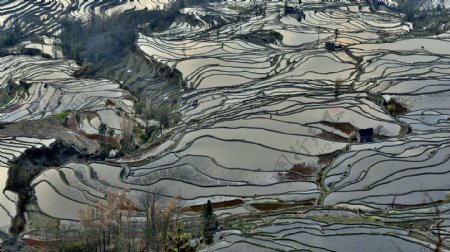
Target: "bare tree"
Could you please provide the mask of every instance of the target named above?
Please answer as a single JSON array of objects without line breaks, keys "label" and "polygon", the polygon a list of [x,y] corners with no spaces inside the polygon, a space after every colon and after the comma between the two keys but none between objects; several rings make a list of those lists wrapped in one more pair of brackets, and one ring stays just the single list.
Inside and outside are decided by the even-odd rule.
[{"label": "bare tree", "polygon": [[99,202],[94,206],[88,206],[80,211],[80,216],[82,227],[82,236],[86,245],[90,250],[103,251],[119,251],[126,250],[130,251],[135,250],[136,242],[136,231],[130,217],[132,212],[134,212],[136,208],[132,202],[128,198],[128,191],[115,193],[109,193],[107,196],[106,202]]},{"label": "bare tree", "polygon": [[158,235],[157,221],[157,217],[162,198],[161,196],[164,192],[164,190],[158,187],[151,193],[145,193],[140,196],[138,200],[146,214],[145,242],[147,248],[151,248],[153,250],[158,251],[161,249],[159,245],[157,237]]},{"label": "bare tree", "polygon": [[164,190],[158,187],[154,192],[143,195],[140,200],[144,207],[144,211],[146,212],[146,220],[145,237],[147,248],[152,251],[167,251],[170,245],[170,241],[168,236],[169,232],[174,230],[177,222],[176,209],[177,199],[173,198],[165,207],[161,196]]}]

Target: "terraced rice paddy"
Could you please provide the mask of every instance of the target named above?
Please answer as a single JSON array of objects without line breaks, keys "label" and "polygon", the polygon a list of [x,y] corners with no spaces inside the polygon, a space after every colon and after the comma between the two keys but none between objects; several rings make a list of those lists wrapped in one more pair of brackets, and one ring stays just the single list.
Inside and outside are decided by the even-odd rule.
[{"label": "terraced rice paddy", "polygon": [[[105,199],[108,192],[128,189],[132,198],[164,188],[160,195],[167,201],[178,196],[183,207],[198,206],[210,199],[213,203],[231,205],[215,210],[219,219],[230,221],[225,231],[216,234],[219,241],[204,251],[278,251],[295,250],[320,251],[394,251],[400,248],[405,251],[434,251],[438,239],[442,248],[450,249],[448,203],[450,190],[449,173],[450,142],[449,105],[450,34],[441,34],[437,37],[405,38],[414,25],[403,22],[400,15],[386,11],[374,13],[350,3],[304,3],[300,5],[306,17],[300,20],[296,14],[282,16],[283,3],[267,3],[266,14],[239,21],[236,17],[236,3],[212,3],[217,20],[226,23],[216,27],[206,20],[206,10],[199,7],[181,9],[205,25],[198,26],[176,21],[169,30],[146,36],[140,33],[137,45],[139,50],[150,62],[165,66],[180,74],[184,85],[179,97],[180,123],[168,130],[170,137],[158,146],[126,157],[85,163],[72,162],[45,170],[32,181],[36,200],[30,215],[41,214],[64,223],[76,223],[79,219],[79,209]],[[17,96],[0,109],[0,122],[41,119],[67,111],[81,111],[76,128],[88,135],[95,135],[102,121],[120,133],[122,116],[133,118],[133,98],[113,81],[101,79],[76,79],[70,75],[77,69],[73,62],[20,56],[0,58],[0,88],[9,80],[25,80],[31,84],[28,92]],[[57,13],[69,6],[78,6],[69,14],[83,19],[94,13],[107,15],[117,10],[157,6],[163,3],[137,1],[113,7],[91,1],[77,3],[41,3]],[[14,216],[14,196],[2,194],[0,216]],[[270,42],[248,41],[247,34],[265,34],[269,32],[281,33],[283,39]],[[355,130],[374,128],[374,142],[358,143],[353,140]],[[13,144],[14,149],[1,147],[0,164],[4,165],[25,145]],[[407,110],[397,115],[381,104],[390,100],[403,104]],[[335,40],[345,46],[345,50],[330,52],[324,48],[324,42]],[[245,226],[233,221],[242,216],[253,216]],[[22,7],[8,3],[3,5],[8,13]],[[412,222],[419,222],[424,226],[410,227]],[[186,212],[184,217],[191,218],[196,213]],[[252,3],[238,3],[248,7]]]},{"label": "terraced rice paddy", "polygon": [[[8,178],[8,161],[20,156],[25,150],[31,148],[35,147],[37,148],[45,146],[49,146],[56,139],[37,139],[21,137],[0,137],[0,187],[5,189],[6,182]],[[0,227],[8,227],[10,224],[11,218],[16,215],[16,207],[17,195],[7,190],[2,189],[2,193],[0,195]]]},{"label": "terraced rice paddy", "polygon": [[60,29],[58,18],[62,16],[66,16],[88,21],[93,15],[105,16],[109,16],[114,13],[118,13],[126,11],[162,8],[170,1],[148,0],[122,1],[75,0],[75,1],[64,0],[60,1],[45,0],[41,1],[10,1],[4,0],[0,2],[0,26],[4,26],[12,22],[17,19],[26,26],[26,33],[31,34],[47,34],[52,35],[58,33]]},{"label": "terraced rice paddy", "polygon": [[17,56],[9,56],[1,59],[2,63],[1,76],[1,86],[5,87],[11,80],[15,86],[22,82],[26,82],[29,87],[25,92],[17,93],[15,97],[1,107],[0,120],[8,123],[29,120],[42,119],[68,111],[81,111],[89,114],[80,116],[80,121],[76,127],[87,134],[97,134],[99,126],[102,122],[114,129],[119,133],[121,129],[120,125],[121,117],[116,111],[122,111],[124,117],[133,113],[134,98],[127,92],[120,89],[118,84],[108,80],[96,79],[79,80],[71,75],[77,68],[74,62],[61,60],[44,60],[38,57]]},{"label": "terraced rice paddy", "polygon": [[[322,221],[290,215],[285,215],[277,217],[269,217],[264,221],[256,221],[248,224],[250,225],[252,236],[243,233],[239,230],[233,230],[222,232],[218,235],[222,236],[223,240],[204,251],[282,251],[294,250],[315,251],[374,251],[378,250],[387,251],[396,251],[399,249],[411,251],[433,251],[433,245],[407,236],[409,231],[398,228],[389,228],[372,224],[329,224]],[[353,218],[353,216],[347,214],[347,218]],[[346,242],[341,242],[344,238]]]}]

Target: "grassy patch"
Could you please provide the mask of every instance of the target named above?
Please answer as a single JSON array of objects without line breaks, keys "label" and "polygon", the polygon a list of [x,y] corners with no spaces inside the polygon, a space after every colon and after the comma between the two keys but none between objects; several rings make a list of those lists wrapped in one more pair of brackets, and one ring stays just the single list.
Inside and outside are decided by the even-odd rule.
[{"label": "grassy patch", "polygon": [[71,241],[63,244],[59,249],[59,251],[73,252],[88,251],[93,251],[96,249],[91,245],[89,244],[84,241],[78,240],[74,240],[76,241]]},{"label": "grassy patch", "polygon": [[319,221],[336,224],[336,223],[347,224],[382,224],[382,222],[376,218],[374,217],[351,216],[334,216],[336,215],[330,216],[331,215],[327,216],[311,216],[312,219]]},{"label": "grassy patch", "polygon": [[64,112],[50,116],[49,118],[52,119],[58,120],[59,122],[65,126],[68,120],[70,113],[70,111],[66,111]]},{"label": "grassy patch", "polygon": [[71,111],[67,111],[57,114],[53,115],[50,117],[51,119],[66,120],[68,119],[70,112]]}]

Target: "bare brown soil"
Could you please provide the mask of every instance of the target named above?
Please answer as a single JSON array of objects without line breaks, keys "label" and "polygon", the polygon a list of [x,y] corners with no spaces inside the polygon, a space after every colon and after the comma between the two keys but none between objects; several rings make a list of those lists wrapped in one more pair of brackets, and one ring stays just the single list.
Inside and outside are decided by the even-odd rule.
[{"label": "bare brown soil", "polygon": [[326,139],[335,141],[339,141],[343,142],[348,140],[348,139],[341,136],[337,135],[327,132],[324,132],[323,130],[323,132],[317,135],[317,136],[322,137]]},{"label": "bare brown soil", "polygon": [[[212,203],[213,208],[215,209],[220,208],[224,208],[236,206],[241,205],[244,203],[242,200],[232,200],[230,201],[226,201],[222,202]],[[197,205],[195,206],[191,206],[185,210],[196,212],[198,213],[202,211],[203,205]]]},{"label": "bare brown soil", "polygon": [[346,123],[335,123],[327,122],[323,121],[325,122],[320,122],[325,125],[341,131],[347,134],[349,134],[355,131],[356,129],[352,124]]},{"label": "bare brown soil", "polygon": [[258,210],[263,211],[271,211],[276,210],[293,207],[294,206],[315,206],[317,203],[317,201],[313,199],[309,200],[302,201],[296,202],[294,203],[296,204],[276,203],[255,203],[250,205],[252,206]]},{"label": "bare brown soil", "polygon": [[385,105],[386,107],[391,114],[395,116],[406,114],[409,110],[407,107],[393,99],[392,99],[385,103]]}]

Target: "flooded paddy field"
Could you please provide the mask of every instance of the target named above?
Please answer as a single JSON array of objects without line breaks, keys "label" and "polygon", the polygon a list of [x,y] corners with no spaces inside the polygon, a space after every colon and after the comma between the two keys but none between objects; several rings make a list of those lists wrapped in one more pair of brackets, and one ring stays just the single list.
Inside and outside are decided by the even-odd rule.
[{"label": "flooded paddy field", "polygon": [[[30,23],[26,33],[38,33],[43,32],[49,34],[57,33],[60,28],[58,18],[63,15],[73,18],[88,20],[94,15],[105,15],[109,16],[115,13],[127,11],[160,8],[170,1],[139,0],[133,1],[124,1],[114,2],[91,0],[84,1],[80,0],[71,1],[67,0],[57,1],[45,0],[43,1],[1,1],[0,5],[2,8],[0,19],[0,26],[4,26],[15,19],[23,20]],[[32,21],[35,16],[43,19],[44,23]]]},{"label": "flooded paddy field", "polygon": [[[106,201],[109,192],[127,191],[130,198],[136,199],[146,194],[158,193],[166,203],[176,196],[184,209],[196,208],[209,200],[221,207],[214,210],[225,229],[216,233],[215,242],[203,251],[280,251],[295,250],[320,251],[394,251],[400,248],[405,251],[432,251],[450,249],[449,195],[450,151],[450,76],[450,34],[412,38],[413,24],[405,21],[402,14],[388,10],[373,12],[352,3],[317,2],[287,3],[301,9],[303,13],[283,14],[284,2],[266,2],[264,12],[238,19],[239,8],[251,7],[253,3],[222,2],[179,10],[197,22],[176,21],[165,31],[138,35],[136,51],[152,64],[165,69],[180,80],[179,86],[166,91],[158,90],[160,97],[155,100],[175,103],[179,121],[162,130],[162,122],[152,121],[161,131],[156,144],[148,145],[136,152],[120,157],[111,156],[105,160],[75,160],[43,170],[30,181],[33,197],[25,212],[28,223],[22,235],[28,236],[51,225],[37,220],[45,219],[61,230],[66,225],[79,225],[81,209]],[[0,58],[0,87],[26,86],[0,105],[0,123],[15,123],[48,119],[68,111],[67,134],[78,134],[91,140],[98,140],[100,124],[115,130],[112,137],[120,142],[128,132],[124,122],[131,121],[137,125],[149,124],[147,119],[135,112],[137,98],[117,81],[104,78],[80,78],[73,75],[80,68],[74,61],[15,55]],[[22,13],[16,10],[45,11],[49,16],[67,12],[71,16],[83,20],[94,14],[109,15],[114,12],[156,7],[163,2],[141,0],[118,5],[90,1],[41,3],[46,8],[20,7],[20,3],[1,3],[8,13]],[[19,157],[28,148],[51,145],[53,139],[0,136],[0,186],[5,187],[9,160]],[[0,226],[8,226],[16,211],[17,196],[7,190],[0,195]],[[372,129],[371,141],[365,142],[359,134],[362,129]],[[325,47],[326,41],[342,45],[342,49],[330,50]],[[196,211],[185,211],[183,218],[196,218]],[[9,22],[6,14],[0,22]]]}]

